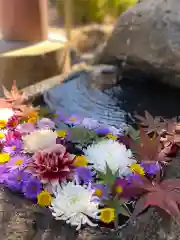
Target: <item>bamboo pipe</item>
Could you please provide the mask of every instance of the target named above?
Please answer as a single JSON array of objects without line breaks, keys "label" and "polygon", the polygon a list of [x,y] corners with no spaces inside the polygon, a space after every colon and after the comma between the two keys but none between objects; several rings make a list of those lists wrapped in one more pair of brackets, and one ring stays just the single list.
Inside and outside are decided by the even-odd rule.
[{"label": "bamboo pipe", "polygon": [[66,0],[64,6],[65,24],[65,28],[67,39],[67,41],[64,52],[65,56],[64,67],[63,72],[65,73],[69,73],[72,69],[70,53],[71,47],[71,36],[73,23],[72,16],[72,0]]}]

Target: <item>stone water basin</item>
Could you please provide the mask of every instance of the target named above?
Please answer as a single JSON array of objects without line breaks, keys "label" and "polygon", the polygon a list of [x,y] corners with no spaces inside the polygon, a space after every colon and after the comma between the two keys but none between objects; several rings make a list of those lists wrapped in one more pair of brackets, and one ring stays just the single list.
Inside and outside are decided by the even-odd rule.
[{"label": "stone water basin", "polygon": [[[123,79],[120,85],[102,91],[90,88],[85,73],[80,77],[76,73],[76,77],[64,83],[46,91],[36,102],[36,104],[47,105],[53,110],[61,111],[65,113],[74,113],[100,120],[101,122],[120,127],[126,122],[132,121],[135,112],[142,113],[146,110],[150,112],[154,116],[162,116],[170,118],[180,115],[180,96],[179,91],[161,85],[153,82],[139,81],[132,79]],[[136,221],[131,220],[126,227],[117,232],[112,232],[105,228],[101,229],[95,228],[91,229],[85,228],[78,233],[74,229],[63,223],[53,220],[51,215],[47,210],[41,209],[35,209],[31,202],[27,201],[3,188],[0,188],[0,207],[1,211],[0,220],[0,240],[14,240],[18,239],[25,240],[55,240],[62,239],[67,240],[71,239],[84,240],[114,240],[118,239],[129,240],[178,240],[180,235],[180,227],[166,217],[163,220],[157,209],[151,208],[144,214],[134,220]],[[178,156],[169,167],[166,177],[180,178],[180,159]]]},{"label": "stone water basin", "polygon": [[45,103],[52,111],[56,111],[68,114],[74,114],[86,117],[91,117],[98,120],[103,123],[115,126],[119,128],[123,127],[125,122],[132,120],[136,113],[143,114],[145,110],[154,116],[161,116],[167,118],[171,118],[180,115],[180,108],[178,107],[180,103],[180,95],[179,90],[165,86],[163,84],[143,79],[139,80],[135,79],[124,79],[118,82],[120,83],[110,88],[102,90],[90,87],[87,72],[79,72],[71,76],[71,80],[67,79],[65,83],[60,85],[60,84],[44,92],[43,97]]}]

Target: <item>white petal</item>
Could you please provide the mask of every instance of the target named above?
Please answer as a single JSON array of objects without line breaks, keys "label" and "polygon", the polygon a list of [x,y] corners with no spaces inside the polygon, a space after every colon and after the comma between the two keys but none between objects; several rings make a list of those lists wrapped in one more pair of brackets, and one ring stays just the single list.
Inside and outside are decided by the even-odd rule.
[{"label": "white petal", "polygon": [[61,186],[57,184],[56,188],[55,199],[54,197],[50,208],[54,217],[59,220],[65,220],[67,223],[77,227],[79,230],[79,226],[80,228],[82,224],[85,224],[88,220],[89,224],[93,224],[88,218],[89,215],[92,218],[97,219],[98,214],[99,212],[98,205],[99,204],[92,201],[94,197],[93,195],[94,191],[94,190],[91,189],[90,185],[86,186],[82,186],[74,183],[72,182],[67,182],[69,183],[65,183]]},{"label": "white petal", "polygon": [[122,144],[116,141],[110,140],[103,140],[98,143],[90,146],[85,151],[85,155],[89,162],[93,164],[93,168],[96,170],[103,172],[106,170],[106,163],[114,173],[119,169],[120,174],[126,170],[128,165],[129,165],[136,160],[132,159],[132,154],[131,150],[127,150],[125,145]]}]

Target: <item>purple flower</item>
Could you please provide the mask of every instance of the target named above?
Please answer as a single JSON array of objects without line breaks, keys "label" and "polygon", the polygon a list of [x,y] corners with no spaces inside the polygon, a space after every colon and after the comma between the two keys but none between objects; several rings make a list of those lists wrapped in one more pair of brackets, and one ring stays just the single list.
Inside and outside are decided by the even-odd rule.
[{"label": "purple flower", "polygon": [[116,127],[112,126],[110,126],[109,129],[111,134],[114,135],[120,135],[122,133],[122,129],[117,129]]},{"label": "purple flower", "polygon": [[27,182],[23,184],[23,189],[22,187],[24,195],[24,196],[29,199],[33,199],[32,200],[37,198],[37,196],[42,190],[42,185],[39,179],[34,177],[31,177]]},{"label": "purple flower", "polygon": [[[142,194],[143,193],[141,188],[137,187],[136,185],[131,182],[130,182],[125,179],[117,179],[114,186],[114,190],[115,194],[118,194],[119,198],[132,199]],[[136,180],[138,180],[138,182],[140,182],[139,180],[140,179],[136,179],[136,175],[133,175],[131,180],[133,180],[133,176]],[[122,188],[122,192],[121,190]]]},{"label": "purple flower", "polygon": [[27,134],[28,134],[34,131],[35,129],[35,125],[31,123],[22,123],[24,124],[20,124],[17,128],[17,129],[20,133],[24,135]]},{"label": "purple flower", "polygon": [[64,123],[74,126],[79,125],[81,124],[83,119],[78,116],[74,115],[70,115],[72,116],[66,118],[64,121]]},{"label": "purple flower", "polygon": [[65,121],[67,117],[61,113],[57,112],[55,115],[55,118],[60,121],[64,121],[63,122]]},{"label": "purple flower", "polygon": [[22,141],[18,139],[13,139],[9,141],[6,141],[4,147],[4,151],[10,154],[10,155],[19,154],[22,150]]},{"label": "purple flower", "polygon": [[128,181],[126,179],[117,178],[115,182],[115,186],[121,186],[123,189],[126,185],[127,187]]},{"label": "purple flower", "polygon": [[91,118],[84,118],[82,122],[82,125],[86,128],[90,130],[91,130],[95,129],[99,127],[99,122],[98,121]]},{"label": "purple flower", "polygon": [[109,126],[101,125],[100,127],[95,130],[98,135],[104,135],[111,134],[116,136],[121,134],[124,132],[120,129],[118,129],[113,126]]},{"label": "purple flower", "polygon": [[27,172],[20,171],[19,169],[14,169],[16,170],[11,171],[7,174],[7,178],[6,178],[5,182],[8,188],[12,190],[13,191],[22,191],[22,188],[26,181],[27,182],[28,180],[31,176],[31,174]]},{"label": "purple flower", "polygon": [[55,123],[51,120],[47,118],[44,118],[40,120],[37,122],[37,127],[40,129],[54,129],[55,127]]},{"label": "purple flower", "polygon": [[93,174],[89,168],[85,167],[78,167],[75,169],[75,173],[79,181],[82,181],[86,184],[90,183],[92,180]]},{"label": "purple flower", "polygon": [[3,165],[0,165],[0,184],[3,184],[7,178],[7,169],[5,164],[1,164]]},{"label": "purple flower", "polygon": [[108,199],[108,187],[106,185],[102,184],[96,184],[91,187],[95,190],[94,195],[101,199]]},{"label": "purple flower", "polygon": [[117,179],[116,180],[114,186],[114,193],[120,195],[123,193],[125,188],[129,183],[128,181],[124,179],[119,178]]},{"label": "purple flower", "polygon": [[98,135],[106,135],[112,132],[110,130],[108,127],[99,127],[99,128],[95,130]]},{"label": "purple flower", "polygon": [[130,184],[134,182],[136,182],[140,184],[142,183],[141,178],[141,176],[140,175],[135,173],[131,173],[130,175],[126,177],[126,179]]},{"label": "purple flower", "polygon": [[141,163],[140,165],[144,168],[145,172],[146,173],[151,176],[155,175],[159,170],[160,172],[160,165],[157,163],[148,163],[150,164],[146,163]]},{"label": "purple flower", "polygon": [[21,169],[25,167],[29,162],[31,160],[30,157],[25,155],[20,154],[18,155],[17,155],[13,157],[9,160],[10,161],[6,163],[6,167],[9,169],[12,169],[21,168]]},{"label": "purple flower", "polygon": [[0,167],[0,176],[5,172],[6,168],[5,164],[1,164]]}]

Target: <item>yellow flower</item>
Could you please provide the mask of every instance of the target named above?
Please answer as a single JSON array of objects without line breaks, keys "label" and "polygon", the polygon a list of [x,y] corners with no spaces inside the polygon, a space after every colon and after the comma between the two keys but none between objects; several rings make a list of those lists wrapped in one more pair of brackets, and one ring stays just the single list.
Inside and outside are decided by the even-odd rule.
[{"label": "yellow flower", "polygon": [[22,165],[24,162],[24,160],[22,159],[18,159],[14,164],[18,166],[18,165]]},{"label": "yellow flower", "polygon": [[31,119],[29,118],[34,118],[38,119],[39,115],[37,111],[33,111],[29,113],[28,118]]},{"label": "yellow flower", "polygon": [[94,193],[94,195],[100,198],[102,197],[103,193],[103,191],[101,189],[97,188]]},{"label": "yellow flower", "polygon": [[41,191],[38,195],[37,197],[38,203],[39,205],[45,207],[50,205],[52,200],[52,196],[51,195],[48,191],[44,190],[45,191]]},{"label": "yellow flower", "polygon": [[31,118],[29,118],[27,122],[30,123],[34,124],[35,123],[37,122],[37,118],[33,117]]},{"label": "yellow flower", "polygon": [[111,134],[107,134],[106,136],[108,139],[116,141],[117,140],[117,136],[115,136]]},{"label": "yellow flower", "polygon": [[69,120],[72,120],[70,121],[74,122],[78,119],[75,117],[70,117]]},{"label": "yellow flower", "polygon": [[7,153],[1,153],[0,156],[0,164],[3,164],[9,161],[10,159],[10,155]]},{"label": "yellow flower", "polygon": [[16,150],[17,147],[15,145],[11,147],[12,150]]},{"label": "yellow flower", "polygon": [[57,136],[60,138],[64,138],[67,134],[68,133],[64,130],[58,130],[57,132]]},{"label": "yellow flower", "polygon": [[59,114],[54,114],[54,118],[59,118]]},{"label": "yellow flower", "polygon": [[5,128],[5,127],[7,123],[7,121],[3,120],[0,120],[0,129]]},{"label": "yellow flower", "polygon": [[113,220],[114,222],[115,216],[115,209],[113,208],[104,208],[100,210],[100,220],[105,223],[108,224],[112,222]]},{"label": "yellow flower", "polygon": [[132,163],[130,166],[131,171],[140,175],[145,175],[145,173],[144,168],[139,165],[140,164]]},{"label": "yellow flower", "polygon": [[11,122],[11,126],[14,127],[16,127],[17,126],[19,122],[16,120],[15,120]]},{"label": "yellow flower", "polygon": [[116,186],[115,190],[117,194],[118,193],[122,193],[123,191],[123,190],[122,186],[118,185],[120,186]]},{"label": "yellow flower", "polygon": [[88,162],[89,161],[85,158],[86,157],[82,155],[80,156],[76,156],[75,160],[74,161],[74,165],[77,167],[83,167],[87,166]]},{"label": "yellow flower", "polygon": [[0,139],[3,139],[5,136],[6,135],[2,132],[0,132]]}]

